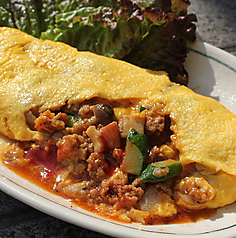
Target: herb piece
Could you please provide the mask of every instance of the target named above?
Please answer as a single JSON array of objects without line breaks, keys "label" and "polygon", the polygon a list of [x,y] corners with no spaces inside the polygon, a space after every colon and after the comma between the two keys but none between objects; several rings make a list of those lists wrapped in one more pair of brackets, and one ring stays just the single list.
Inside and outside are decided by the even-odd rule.
[{"label": "herb piece", "polygon": [[164,181],[165,179],[173,177],[177,175],[182,172],[182,167],[180,162],[170,159],[162,161],[161,161],[150,164],[147,167],[142,173],[140,177],[139,177],[141,181],[146,182],[152,182],[152,183]]}]

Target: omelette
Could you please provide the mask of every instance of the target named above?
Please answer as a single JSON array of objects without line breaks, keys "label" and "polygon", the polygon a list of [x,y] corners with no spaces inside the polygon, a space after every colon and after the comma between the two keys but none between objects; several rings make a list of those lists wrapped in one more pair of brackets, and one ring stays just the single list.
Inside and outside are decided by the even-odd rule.
[{"label": "omelette", "polygon": [[35,177],[32,181],[39,185],[41,171],[50,171],[50,181],[47,185],[46,189],[70,199],[79,206],[106,217],[124,222],[139,222],[143,224],[151,224],[175,222],[185,211],[189,214],[208,209],[214,209],[236,202],[236,121],[236,116],[215,100],[195,93],[190,89],[170,81],[167,73],[160,71],[153,71],[135,66],[126,62],[101,56],[88,52],[81,52],[63,43],[41,40],[15,29],[2,27],[0,32],[0,133],[8,140],[1,153],[2,166],[7,166],[17,173],[22,169],[26,177],[34,171]]}]

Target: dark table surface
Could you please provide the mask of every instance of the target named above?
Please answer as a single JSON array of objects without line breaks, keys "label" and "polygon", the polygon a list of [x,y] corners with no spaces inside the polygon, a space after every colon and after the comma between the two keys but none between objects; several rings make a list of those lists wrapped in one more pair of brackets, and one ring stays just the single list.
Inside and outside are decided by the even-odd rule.
[{"label": "dark table surface", "polygon": [[[49,237],[68,238],[74,237],[81,238],[108,238],[108,236],[101,234],[79,227],[70,224],[45,214],[32,208],[0,191],[0,237],[7,237],[24,238],[22,237],[37,238]],[[236,0],[193,0],[188,12],[193,12],[197,15],[198,19],[197,29],[198,33],[198,37],[204,41],[222,49],[236,56]]]}]

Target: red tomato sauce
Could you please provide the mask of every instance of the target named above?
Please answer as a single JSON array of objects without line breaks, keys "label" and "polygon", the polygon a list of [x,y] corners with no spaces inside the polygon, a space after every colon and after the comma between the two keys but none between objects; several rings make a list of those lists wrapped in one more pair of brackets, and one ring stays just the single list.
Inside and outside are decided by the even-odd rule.
[{"label": "red tomato sauce", "polygon": [[[26,165],[28,166],[16,166],[9,164],[5,164],[9,169],[13,171],[21,177],[38,186],[43,189],[52,193],[56,195],[61,196],[66,199],[71,199],[71,198],[59,192],[58,190],[54,189],[55,181],[56,176],[54,172],[32,161]],[[176,217],[161,219],[155,219],[155,221],[150,220],[150,225],[167,224],[176,224],[196,222],[200,220],[206,219],[211,217],[215,215],[217,209],[204,209],[199,211],[193,212],[182,211],[175,216]],[[107,212],[102,213],[98,213],[95,208],[91,205],[83,201],[72,199],[72,204],[73,204],[91,212],[106,218],[122,222],[119,218],[119,215],[112,214],[112,215]]]}]

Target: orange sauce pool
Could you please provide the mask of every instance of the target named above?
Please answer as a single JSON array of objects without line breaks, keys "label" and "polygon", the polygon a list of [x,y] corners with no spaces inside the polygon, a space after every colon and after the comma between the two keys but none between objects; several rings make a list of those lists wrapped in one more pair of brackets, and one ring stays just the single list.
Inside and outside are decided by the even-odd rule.
[{"label": "orange sauce pool", "polygon": [[[27,166],[16,166],[9,164],[4,163],[6,167],[13,171],[18,175],[41,188],[54,194],[62,197],[66,199],[71,199],[71,198],[59,192],[58,190],[54,189],[55,181],[55,177],[56,177],[54,173],[31,161]],[[167,219],[168,218],[152,221],[154,222],[150,221],[150,225],[172,224],[176,224],[196,222],[205,219],[209,218],[215,215],[217,209],[204,209],[199,211],[193,212],[189,212],[183,211],[179,212],[177,216]],[[93,213],[97,215],[117,221],[124,222],[119,219],[119,215],[112,215],[108,213],[101,213],[96,210],[93,206],[83,201],[73,200],[72,199],[72,203],[71,208],[73,204]]]}]

